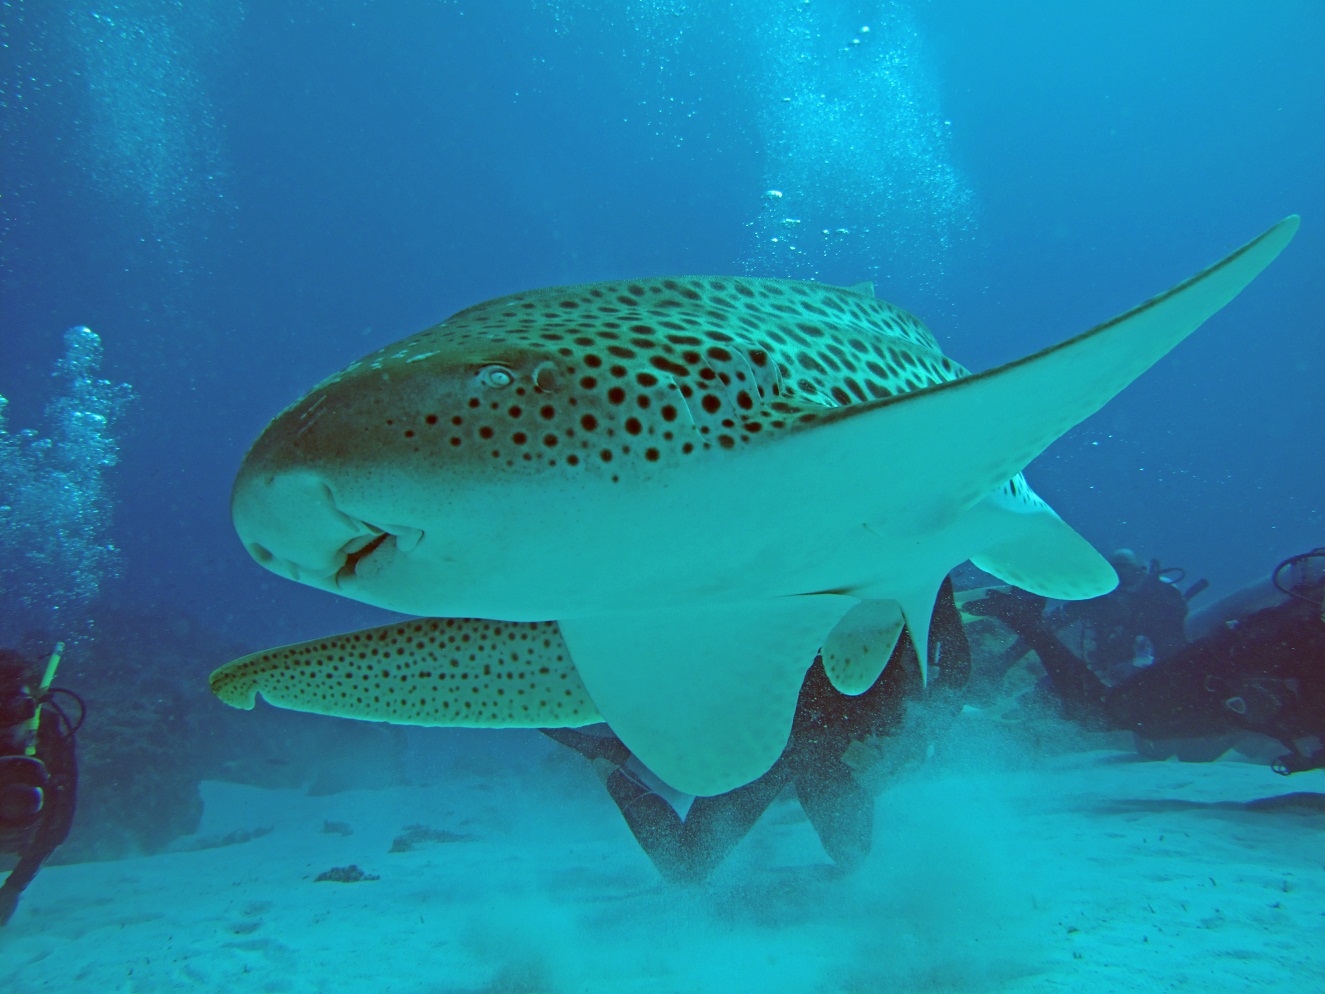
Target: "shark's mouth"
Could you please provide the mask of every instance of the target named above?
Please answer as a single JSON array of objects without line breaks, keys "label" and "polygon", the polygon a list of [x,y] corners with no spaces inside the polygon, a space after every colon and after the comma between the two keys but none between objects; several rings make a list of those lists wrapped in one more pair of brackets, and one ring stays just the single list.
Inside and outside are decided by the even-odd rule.
[{"label": "shark's mouth", "polygon": [[373,536],[362,536],[347,544],[345,548],[341,550],[345,557],[344,562],[336,574],[335,581],[337,585],[350,578],[356,576],[359,564],[367,559],[392,537],[388,532],[382,532]]},{"label": "shark's mouth", "polygon": [[368,579],[377,575],[391,564],[396,555],[413,551],[423,539],[423,531],[411,528],[383,528],[365,523],[365,527],[370,530],[369,534],[361,535],[346,543],[339,551],[345,558],[334,577],[334,586],[339,587],[344,583],[354,579]]}]

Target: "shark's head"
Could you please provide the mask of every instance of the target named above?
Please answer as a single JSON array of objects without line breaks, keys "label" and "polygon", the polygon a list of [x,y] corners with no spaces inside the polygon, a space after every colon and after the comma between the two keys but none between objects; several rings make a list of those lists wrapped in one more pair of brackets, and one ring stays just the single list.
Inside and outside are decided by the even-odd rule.
[{"label": "shark's head", "polygon": [[[845,350],[806,357],[813,336],[803,320],[827,293],[837,314],[816,310],[817,320],[866,321],[851,308],[887,307],[857,293],[769,281],[685,279],[552,288],[491,301],[458,314],[442,324],[367,357],[320,384],[271,423],[244,460],[231,500],[235,526],[254,559],[281,575],[363,600],[418,613],[454,613],[462,586],[472,610],[491,610],[473,588],[502,561],[536,564],[526,542],[559,530],[570,547],[574,521],[586,521],[586,501],[604,500],[601,535],[647,526],[624,517],[644,507],[625,493],[656,492],[653,481],[679,465],[732,449],[785,426],[778,399],[820,390],[827,405],[906,389],[910,381],[889,385],[864,367],[890,365],[888,349],[846,361]],[[926,352],[930,341],[920,323],[903,315],[892,358],[909,347]],[[918,364],[895,372],[927,381],[941,374]],[[504,598],[521,599],[508,569]],[[759,341],[750,327],[772,328],[772,341]],[[543,544],[544,563],[557,553]]]},{"label": "shark's head", "polygon": [[236,530],[255,559],[274,571],[306,583],[373,601],[372,586],[427,540],[437,542],[439,525],[463,535],[475,488],[520,476],[528,477],[578,459],[562,439],[577,422],[585,390],[570,391],[569,366],[552,345],[506,335],[456,334],[441,326],[365,358],[321,383],[272,422],[246,456],[232,492],[232,511]]}]

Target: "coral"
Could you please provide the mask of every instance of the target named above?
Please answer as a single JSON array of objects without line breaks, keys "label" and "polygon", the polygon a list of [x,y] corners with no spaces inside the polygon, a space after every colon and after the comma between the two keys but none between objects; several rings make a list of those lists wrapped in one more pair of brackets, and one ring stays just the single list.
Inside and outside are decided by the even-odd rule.
[{"label": "coral", "polygon": [[69,649],[56,682],[79,693],[87,704],[87,718],[78,736],[80,774],[78,808],[71,838],[55,857],[63,861],[116,858],[162,850],[177,838],[197,831],[203,808],[198,784],[214,765],[215,729],[209,718],[212,705],[196,663],[228,653],[228,645],[180,615],[97,603],[92,609],[98,635]]},{"label": "coral", "polygon": [[319,874],[314,878],[314,882],[334,882],[349,883],[380,880],[380,876],[367,874],[356,865],[351,865],[343,867],[336,867]]},{"label": "coral", "polygon": [[472,836],[434,828],[420,824],[405,825],[405,830],[393,840],[389,853],[409,852],[419,845],[429,843],[449,843],[469,840]]},{"label": "coral", "polygon": [[200,851],[247,843],[271,833],[273,829],[269,826],[248,830],[237,829],[220,836],[211,836],[191,841],[178,847],[178,851]]}]

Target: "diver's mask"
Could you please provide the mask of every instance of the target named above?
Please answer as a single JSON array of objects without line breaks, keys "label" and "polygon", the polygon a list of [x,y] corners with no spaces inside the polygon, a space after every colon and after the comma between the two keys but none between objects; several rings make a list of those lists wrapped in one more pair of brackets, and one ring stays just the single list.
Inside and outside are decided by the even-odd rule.
[{"label": "diver's mask", "polygon": [[45,765],[33,756],[0,756],[0,829],[26,828],[42,813],[49,784],[49,778]]}]

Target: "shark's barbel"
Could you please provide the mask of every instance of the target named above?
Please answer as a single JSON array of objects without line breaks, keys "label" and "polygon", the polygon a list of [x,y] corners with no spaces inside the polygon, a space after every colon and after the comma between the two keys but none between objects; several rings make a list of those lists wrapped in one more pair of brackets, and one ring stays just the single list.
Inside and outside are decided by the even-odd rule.
[{"label": "shark's barbel", "polygon": [[1280,253],[1298,228],[1292,216],[1199,275],[1111,321],[1029,357],[974,376],[947,358],[919,320],[859,288],[729,277],[650,279],[544,289],[489,301],[349,366],[276,418],[247,454],[231,505],[237,530],[253,558],[281,576],[426,619],[248,656],[213,673],[212,688],[228,703],[251,708],[258,692],[281,706],[403,723],[550,726],[605,720],[640,759],[676,788],[701,795],[726,790],[761,775],[785,746],[801,681],[819,646],[836,687],[857,694],[876,680],[904,620],[923,646],[936,590],[946,573],[966,559],[1006,581],[1057,599],[1099,596],[1117,583],[1111,567],[1030,489],[1020,471],[1056,438],[1097,410],[1231,299]]}]

